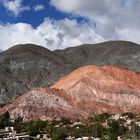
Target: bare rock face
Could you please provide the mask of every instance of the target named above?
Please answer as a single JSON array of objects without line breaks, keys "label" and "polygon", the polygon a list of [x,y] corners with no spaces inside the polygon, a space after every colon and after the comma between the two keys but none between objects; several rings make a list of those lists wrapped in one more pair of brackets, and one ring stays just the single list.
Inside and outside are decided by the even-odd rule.
[{"label": "bare rock face", "polygon": [[[69,95],[75,98],[76,103],[79,108],[83,108],[88,111],[91,112],[96,112],[98,113],[106,111],[112,112],[123,111],[140,111],[140,74],[138,73],[133,72],[127,69],[120,68],[115,66],[104,66],[100,67],[94,66],[86,66],[76,70],[70,74],[56,82],[57,83],[51,87],[63,90]],[[96,107],[96,103],[106,104],[101,107]]]},{"label": "bare rock face", "polygon": [[0,52],[0,105],[5,104],[12,100],[16,97],[30,90],[35,87],[43,87],[50,86],[60,78],[66,75],[76,69],[83,66],[90,65],[102,66],[103,65],[116,65],[131,69],[132,70],[140,72],[140,45],[131,42],[123,41],[110,41],[106,42],[97,44],[89,45],[88,44],[62,50],[51,51],[43,47],[31,44],[22,44],[14,46],[9,49],[5,51]]},{"label": "bare rock face", "polygon": [[55,118],[60,118],[63,116],[67,117],[72,116],[74,116],[74,111],[73,107],[71,103],[70,97],[64,95],[64,94],[61,90],[45,88],[40,88],[36,89],[33,89],[30,91],[18,97],[10,103],[1,109],[0,114],[2,114],[7,111],[10,112],[10,115],[12,119],[14,119],[20,116],[21,118],[22,116],[24,121],[35,120],[41,119],[42,120],[50,119]]},{"label": "bare rock face", "polygon": [[59,80],[52,86],[48,88],[42,88],[34,89],[18,97],[12,102],[7,105],[0,110],[1,114],[6,111],[9,111],[13,119],[19,116],[23,116],[26,121],[33,119],[42,119],[42,120],[54,118],[59,118],[63,116],[67,117],[74,118],[84,119],[93,114],[106,112],[113,113],[120,113],[128,111],[135,112],[140,112],[140,74],[127,69],[115,66],[104,66],[100,67],[90,65],[92,66],[85,66],[78,69],[65,76]]}]

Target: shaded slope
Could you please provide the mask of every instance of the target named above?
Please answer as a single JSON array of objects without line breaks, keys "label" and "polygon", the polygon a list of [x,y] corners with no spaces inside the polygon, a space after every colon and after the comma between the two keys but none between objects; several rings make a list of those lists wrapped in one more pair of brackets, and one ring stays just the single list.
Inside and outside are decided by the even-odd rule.
[{"label": "shaded slope", "polygon": [[[34,87],[42,87],[52,85],[55,81],[64,76],[73,70],[79,67],[91,64],[96,65],[117,65],[137,71],[140,71],[140,46],[136,44],[131,42],[121,41],[109,41],[111,42],[106,42],[98,44],[92,45],[84,45],[63,50],[57,50],[53,52],[47,49],[33,44],[17,45],[4,52],[0,53],[0,69],[3,69],[3,73],[4,74],[0,73],[0,81],[4,81],[0,83],[0,103],[5,103],[9,101],[17,96],[21,94],[25,91],[29,90]],[[8,77],[5,75],[9,74],[11,78],[10,82],[7,82]]]},{"label": "shaded slope", "polygon": [[[21,86],[17,85],[15,89],[13,89],[14,82],[11,83],[12,87],[8,84],[6,84],[7,91],[2,94],[3,98],[8,97],[5,101],[9,101],[10,97],[13,99],[13,98],[22,93],[26,90],[28,90],[33,87],[37,87],[45,85],[45,86],[50,84],[60,77],[60,76],[74,68],[72,68],[72,66],[67,63],[65,59],[42,47],[30,44],[25,44],[27,45],[19,45],[15,46],[4,52],[0,54],[0,67],[1,67],[14,79],[16,79],[17,83],[17,84],[23,84],[23,86],[27,88],[20,90]],[[2,79],[6,82],[3,83],[7,83],[7,81],[3,75],[4,74],[0,74],[0,82]],[[0,90],[2,90],[3,86],[2,88]]]},{"label": "shaded slope", "polygon": [[[11,100],[11,98],[14,98],[18,95],[15,93],[19,92],[17,93],[21,93],[28,88],[26,87],[28,86],[24,85],[21,81],[19,81],[15,78],[8,72],[7,71],[3,66],[3,65],[0,64],[0,104],[2,104],[2,105],[6,103],[8,101],[6,100]],[[13,94],[10,94],[11,93]]]},{"label": "shaded slope", "polygon": [[110,42],[105,42],[97,44],[89,45],[83,45],[76,47],[68,48],[64,50],[59,50],[53,51],[57,54],[63,57],[69,62],[73,64],[78,66],[93,65],[117,65],[131,69],[136,71],[140,71],[140,45],[131,42],[123,41],[108,41]]}]

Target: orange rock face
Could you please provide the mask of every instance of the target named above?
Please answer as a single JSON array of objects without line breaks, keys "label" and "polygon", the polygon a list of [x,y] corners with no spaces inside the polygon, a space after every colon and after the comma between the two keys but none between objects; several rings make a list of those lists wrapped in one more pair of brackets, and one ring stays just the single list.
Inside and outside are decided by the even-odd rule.
[{"label": "orange rock face", "polygon": [[54,118],[59,118],[63,116],[73,118],[79,118],[81,119],[86,118],[90,115],[96,113],[110,112],[111,113],[119,113],[128,111],[135,112],[140,112],[140,74],[129,70],[114,66],[104,66],[100,67],[94,66],[86,66],[73,71],[73,72],[57,81],[54,85],[49,88],[44,88],[34,89],[18,97],[11,103],[5,106],[4,108],[0,109],[1,114],[6,111],[9,111],[13,119],[19,116],[23,116],[25,121],[32,119],[42,119],[42,120]]},{"label": "orange rock face", "polygon": [[129,70],[114,66],[105,66],[101,67],[93,66],[86,66],[76,70],[70,74],[65,77],[62,78],[51,87],[54,88],[60,89],[65,91],[65,93],[73,97],[75,102],[79,108],[83,109],[87,111],[95,113],[106,112],[111,112],[116,113],[114,112],[133,111],[140,111],[140,74],[138,73],[133,72]]}]

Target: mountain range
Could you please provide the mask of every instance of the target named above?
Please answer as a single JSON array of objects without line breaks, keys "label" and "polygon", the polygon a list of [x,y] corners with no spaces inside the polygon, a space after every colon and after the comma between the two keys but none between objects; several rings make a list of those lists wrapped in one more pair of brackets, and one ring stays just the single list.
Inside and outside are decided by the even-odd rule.
[{"label": "mountain range", "polygon": [[62,57],[42,47],[30,44],[25,44],[27,45],[18,45],[13,47],[6,51],[1,53],[0,56],[0,102],[1,104],[6,103],[11,100],[15,98],[16,96],[21,94],[26,91],[29,90],[34,87],[39,87],[45,85],[45,86],[49,85],[54,81],[65,74],[74,69],[74,67],[70,64]]},{"label": "mountain range", "polygon": [[118,113],[129,111],[136,112],[140,112],[140,62],[140,45],[131,42],[121,41],[111,41],[92,45],[83,45],[62,50],[51,51],[43,47],[31,44],[23,44],[12,47],[8,50],[0,53],[0,101],[1,105],[8,104],[0,109],[0,114],[1,114],[7,111],[11,113],[12,118],[16,118],[21,115],[25,121],[33,119],[42,119],[42,120],[54,118],[67,117],[74,119],[84,119],[93,114],[105,112]]},{"label": "mountain range", "polygon": [[60,56],[61,56],[67,60],[70,63],[74,65],[79,67],[87,65],[95,65],[99,66],[106,65],[116,65],[124,67],[131,69],[135,71],[140,71],[140,45],[131,42],[123,41],[108,41],[110,42],[105,42],[97,44],[91,45],[82,45],[77,47],[67,48],[64,50],[55,50],[54,52]]},{"label": "mountain range", "polygon": [[105,112],[112,113],[117,113],[128,112],[130,111],[135,113],[140,112],[140,73],[137,73],[130,70],[114,66],[96,66],[90,65],[92,66],[85,66],[75,70],[69,74],[60,79],[56,83],[49,87],[39,88],[35,88],[23,94],[5,106],[0,110],[0,114],[8,111],[13,119],[19,116],[23,117],[24,121],[35,120],[41,119],[42,120],[57,118],[66,117],[73,119],[80,119],[82,120],[87,118],[92,115]]}]

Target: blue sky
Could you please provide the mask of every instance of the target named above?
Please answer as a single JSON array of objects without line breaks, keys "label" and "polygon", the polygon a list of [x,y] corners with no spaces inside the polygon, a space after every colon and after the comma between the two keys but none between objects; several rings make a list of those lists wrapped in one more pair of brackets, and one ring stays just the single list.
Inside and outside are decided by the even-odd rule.
[{"label": "blue sky", "polygon": [[32,27],[36,27],[44,21],[44,17],[50,17],[50,18],[58,20],[59,19],[64,19],[66,17],[70,18],[71,16],[70,14],[66,14],[57,10],[55,10],[57,9],[49,4],[50,1],[48,0],[26,0],[24,1],[23,2],[24,6],[29,6],[33,8],[36,5],[43,5],[44,7],[43,9],[38,11],[39,12],[35,12],[32,10],[28,10],[24,12],[18,16],[16,16],[12,13],[10,13],[7,9],[2,6],[4,5],[0,5],[0,21],[3,23],[8,23],[6,22],[12,23],[16,23],[21,22],[28,23],[32,25],[34,26]]},{"label": "blue sky", "polygon": [[[16,23],[21,22],[30,24],[34,27],[36,27],[40,25],[44,20],[44,18],[48,17],[55,20],[59,20],[67,18],[70,19],[76,19],[78,23],[84,22],[88,22],[88,19],[84,17],[80,16],[75,16],[71,13],[68,13],[62,12],[58,10],[53,6],[50,4],[50,0],[24,0],[23,3],[24,6],[28,6],[33,9],[29,10],[28,10],[21,13],[20,12],[18,16],[16,16],[5,8],[4,9],[3,5],[0,5],[0,22],[4,24],[9,23]],[[33,10],[34,6],[36,6],[39,5],[43,6],[44,7],[36,12]]]},{"label": "blue sky", "polygon": [[140,21],[139,17],[140,9],[140,0],[85,0],[24,0],[0,0],[0,31],[3,36],[0,36],[1,47],[0,49],[4,50],[14,45],[24,43],[32,43],[44,46],[51,50],[58,49],[62,49],[68,47],[84,44],[90,44],[97,43],[110,40],[126,40],[135,42],[140,44],[140,38],[139,40],[140,32]]}]

